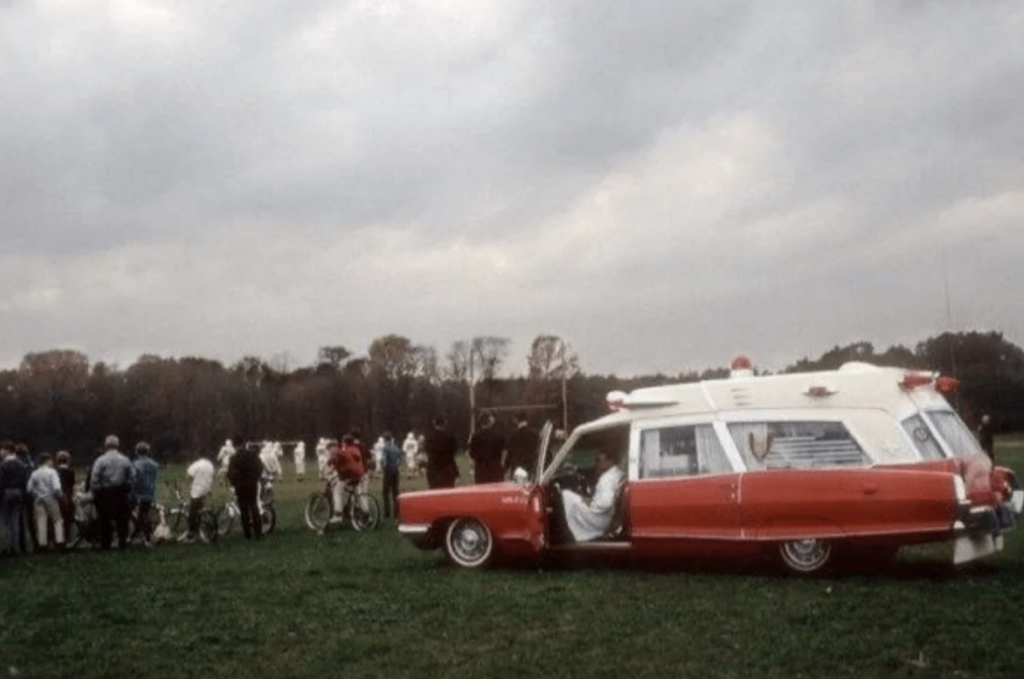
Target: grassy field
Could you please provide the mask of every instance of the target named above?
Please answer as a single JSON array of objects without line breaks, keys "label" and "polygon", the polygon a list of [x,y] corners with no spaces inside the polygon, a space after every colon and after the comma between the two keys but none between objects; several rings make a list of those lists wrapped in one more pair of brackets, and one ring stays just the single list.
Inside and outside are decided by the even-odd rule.
[{"label": "grassy field", "polygon": [[[116,553],[84,552],[0,562],[0,676],[37,677],[395,677],[814,677],[1024,677],[1024,531],[1010,535],[1003,554],[955,572],[943,565],[939,549],[903,553],[891,570],[879,574],[803,579],[752,571],[677,568],[648,571],[611,567],[545,570],[527,568],[465,573],[445,565],[437,553],[421,553],[403,541],[390,523],[371,535],[342,530],[320,538],[307,530],[301,520],[302,500],[317,484],[288,482],[278,485],[279,531],[261,543],[246,543],[237,532],[215,545],[174,545]],[[1024,446],[1001,446],[1000,458],[1024,473]]]}]

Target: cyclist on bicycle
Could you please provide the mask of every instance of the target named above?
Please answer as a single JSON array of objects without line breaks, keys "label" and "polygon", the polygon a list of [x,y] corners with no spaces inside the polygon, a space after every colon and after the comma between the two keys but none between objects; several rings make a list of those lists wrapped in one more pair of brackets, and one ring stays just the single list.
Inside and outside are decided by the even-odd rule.
[{"label": "cyclist on bicycle", "polygon": [[344,520],[343,511],[366,471],[361,451],[355,444],[355,438],[350,435],[345,435],[340,446],[335,442],[330,442],[328,446],[330,468],[336,475],[332,482],[333,508],[331,522],[336,523]]}]

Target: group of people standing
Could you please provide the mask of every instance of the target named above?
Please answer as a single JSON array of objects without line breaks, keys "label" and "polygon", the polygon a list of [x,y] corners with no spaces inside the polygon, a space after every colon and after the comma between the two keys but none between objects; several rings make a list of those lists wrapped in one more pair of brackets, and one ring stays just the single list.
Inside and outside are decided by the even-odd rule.
[{"label": "group of people standing", "polygon": [[[26,445],[3,442],[0,446],[0,514],[3,528],[5,556],[14,556],[38,549],[46,551],[65,548],[73,526],[77,527],[75,513],[75,475],[70,456],[65,450],[54,455],[47,453],[40,455],[37,466],[33,463]],[[120,442],[116,436],[108,436],[85,478],[84,491],[91,494],[95,515],[95,524],[101,548],[110,550],[116,532],[119,547],[125,548],[129,541],[130,514],[136,506],[144,517],[155,500],[158,466],[150,455],[149,445],[141,441],[136,447],[133,460],[119,451]],[[147,527],[141,521],[137,530],[146,531]]]},{"label": "group of people standing", "polygon": [[[468,455],[473,464],[474,482],[480,484],[498,482],[513,476],[517,469],[523,470],[527,478],[535,477],[538,461],[538,434],[528,426],[528,419],[523,412],[516,417],[516,429],[506,438],[495,429],[495,418],[488,412],[479,419],[479,427],[469,440]],[[428,488],[453,488],[460,474],[456,461],[458,446],[456,437],[447,430],[447,423],[443,415],[434,419],[432,430],[425,435],[426,468]]]}]

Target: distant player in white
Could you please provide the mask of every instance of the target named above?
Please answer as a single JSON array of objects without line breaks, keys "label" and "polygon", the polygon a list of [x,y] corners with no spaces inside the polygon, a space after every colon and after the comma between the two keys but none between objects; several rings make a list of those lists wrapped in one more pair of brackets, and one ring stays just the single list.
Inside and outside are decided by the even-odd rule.
[{"label": "distant player in white", "polygon": [[407,471],[407,478],[412,478],[417,475],[418,463],[417,457],[418,449],[418,444],[413,432],[410,431],[402,444],[402,451],[404,455]]},{"label": "distant player in white", "polygon": [[305,471],[306,465],[305,460],[306,454],[304,442],[300,441],[296,445],[293,452],[293,455],[295,466],[296,477],[298,481],[303,481],[305,476]]},{"label": "distant player in white", "polygon": [[279,458],[277,454],[277,444],[266,440],[260,450],[260,459],[264,466],[264,476],[275,480],[281,478],[282,474],[282,470]]},{"label": "distant player in white", "polygon": [[218,454],[217,459],[219,466],[219,475],[225,475],[231,458],[235,453],[236,451],[231,439],[227,439]]},{"label": "distant player in white", "polygon": [[320,479],[326,479],[329,456],[328,447],[328,440],[324,437],[319,438],[315,449],[315,453],[317,458],[317,463]]},{"label": "distant player in white", "polygon": [[385,445],[384,437],[378,437],[378,438],[373,447],[371,452],[374,460],[374,470],[373,475],[379,475],[383,467],[383,453]]}]

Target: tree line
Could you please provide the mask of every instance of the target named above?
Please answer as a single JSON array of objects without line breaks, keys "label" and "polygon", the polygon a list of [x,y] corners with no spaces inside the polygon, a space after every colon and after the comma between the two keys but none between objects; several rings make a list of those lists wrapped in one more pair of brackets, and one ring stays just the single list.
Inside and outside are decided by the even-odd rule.
[{"label": "tree line", "polygon": [[[539,335],[531,345],[524,364],[509,360],[509,339],[487,335],[454,342],[444,354],[394,333],[374,339],[364,354],[354,354],[344,346],[322,346],[313,365],[293,368],[279,360],[248,356],[230,365],[200,357],[163,357],[146,353],[126,368],[90,360],[81,351],[56,349],[26,354],[16,369],[0,370],[0,438],[28,442],[34,451],[67,449],[80,459],[109,433],[118,433],[124,441],[147,440],[167,459],[215,452],[225,439],[311,440],[357,427],[373,436],[388,428],[399,436],[410,430],[423,431],[435,415],[445,415],[453,432],[463,440],[472,432],[476,414],[490,410],[505,427],[524,408],[536,423],[547,418],[567,428],[607,413],[604,397],[609,391],[727,376],[728,368],[626,377],[585,373],[570,343],[555,335]],[[984,411],[991,414],[998,430],[1024,430],[1024,352],[997,332],[942,333],[909,347],[896,345],[879,352],[866,340],[831,348],[816,358],[801,358],[784,371],[831,370],[851,360],[902,367],[938,370],[961,379],[954,404],[972,425]]]}]

